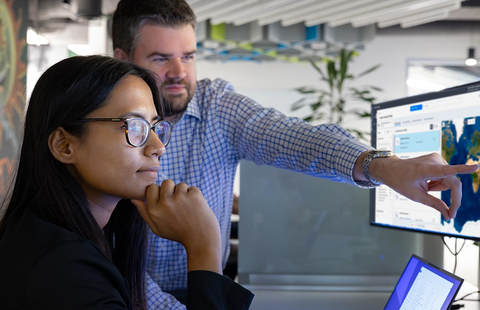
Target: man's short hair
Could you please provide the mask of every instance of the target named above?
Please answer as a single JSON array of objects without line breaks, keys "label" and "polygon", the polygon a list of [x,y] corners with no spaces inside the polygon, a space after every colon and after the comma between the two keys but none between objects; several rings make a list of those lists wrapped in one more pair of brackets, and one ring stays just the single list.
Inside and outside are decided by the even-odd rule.
[{"label": "man's short hair", "polygon": [[196,22],[195,15],[193,11],[185,0],[121,0],[118,4],[117,8],[113,15],[112,32],[113,48],[121,48],[129,57],[133,57],[139,30],[146,24],[156,25],[174,28],[184,26],[190,24],[194,29]]}]

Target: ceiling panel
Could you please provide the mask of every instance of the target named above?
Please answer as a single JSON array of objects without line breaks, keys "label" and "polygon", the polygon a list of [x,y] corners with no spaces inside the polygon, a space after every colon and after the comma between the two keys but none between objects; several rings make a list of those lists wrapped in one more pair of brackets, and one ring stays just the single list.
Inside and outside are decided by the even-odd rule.
[{"label": "ceiling panel", "polygon": [[[231,23],[238,26],[257,21],[261,26],[279,22],[284,26],[288,26],[302,22],[309,26],[324,24],[334,27],[349,24],[355,27],[361,27],[372,24],[387,26],[411,24],[411,20],[416,20],[417,25],[432,22],[432,15],[440,16],[438,20],[447,19],[480,20],[480,0],[337,0],[187,0],[196,13],[198,22],[209,20],[210,24],[215,25],[225,23]],[[78,4],[87,2],[98,3],[99,0],[30,0],[30,20],[39,22],[51,19],[68,19],[75,20],[75,8]],[[102,0],[102,15],[111,15],[115,10],[119,0]],[[423,18],[426,13],[435,10],[436,14],[430,14],[430,18]],[[69,8],[65,3],[72,3]]]},{"label": "ceiling panel", "polygon": [[[467,11],[477,5],[477,1],[453,0],[386,0],[382,1],[374,0],[246,0],[200,1],[193,4],[192,0],[187,0],[194,9],[200,10],[197,14],[199,22],[209,20],[212,25],[231,23],[238,26],[251,22],[258,21],[260,25],[265,25],[280,21],[283,27],[303,22],[308,26],[323,24],[328,24],[333,27],[347,24],[351,24],[355,27],[361,27],[371,24],[396,25],[407,27],[414,24],[419,25],[437,20],[448,19],[451,14],[460,15],[459,11]],[[480,20],[480,15],[470,14],[471,19]],[[435,14],[425,13],[435,10]],[[462,3],[469,4],[465,5],[462,10]]]},{"label": "ceiling panel", "polygon": [[[186,0],[191,6],[197,17],[197,33],[199,52],[206,59],[213,58],[218,59],[271,60],[284,58],[289,59],[312,59],[337,53],[342,47],[359,49],[374,37],[377,28],[396,26],[407,28],[442,20],[480,20],[480,0],[292,0]],[[34,27],[44,34],[64,31],[69,24],[88,26],[84,18],[79,18],[78,10],[79,4],[91,3],[92,7],[101,2],[101,15],[107,16],[112,15],[120,0],[30,0],[30,18]]]}]

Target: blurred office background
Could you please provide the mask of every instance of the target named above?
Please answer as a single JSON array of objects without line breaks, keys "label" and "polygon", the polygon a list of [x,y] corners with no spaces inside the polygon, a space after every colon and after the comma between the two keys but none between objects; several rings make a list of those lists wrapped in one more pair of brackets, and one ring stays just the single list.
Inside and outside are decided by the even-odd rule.
[{"label": "blurred office background", "polygon": [[[360,80],[362,85],[373,85],[384,90],[377,94],[376,103],[480,80],[480,65],[465,65],[468,56],[480,56],[480,0],[474,0],[348,0],[188,0],[198,17],[198,55],[197,66],[198,78],[222,78],[231,82],[238,92],[251,97],[266,106],[275,108],[288,115],[303,117],[310,113],[306,108],[291,112],[291,104],[302,97],[294,88],[306,86],[321,86],[319,76],[307,60],[321,61],[322,57],[335,57],[342,48],[355,49],[359,54],[349,66],[353,75],[381,63],[380,68]],[[0,198],[4,195],[20,139],[22,114],[37,79],[50,65],[69,56],[95,54],[113,55],[109,32],[110,20],[119,0],[0,0],[0,58],[2,84],[0,91],[2,110],[0,122]],[[459,258],[457,273],[472,283],[477,284],[478,248],[468,240]],[[255,266],[254,248],[262,244],[252,244],[251,253],[245,244],[245,257],[240,272],[247,276],[251,274],[275,272],[289,264],[282,261],[273,266]],[[414,240],[415,244],[405,245],[404,249],[417,248],[421,252],[426,243],[421,236],[406,232],[396,232],[395,238]],[[368,198],[365,194],[357,203],[365,219],[357,229],[368,229]],[[370,121],[352,116],[345,121],[352,127],[369,131]],[[248,219],[254,222],[267,215],[266,223],[271,223],[273,231],[285,229],[276,227],[275,215],[267,212]],[[255,198],[243,198],[239,180],[235,188],[244,209]],[[453,269],[453,257],[446,251],[442,262],[446,269]],[[305,248],[314,245],[321,251],[322,241],[305,241]],[[376,248],[379,255],[388,245],[387,239]],[[301,262],[300,268],[311,268],[310,263]],[[376,266],[364,266],[367,273]],[[376,236],[376,231],[366,233],[370,237]],[[333,248],[330,243],[322,250]],[[344,191],[350,193],[352,188],[346,187]],[[254,240],[245,234],[245,240]],[[395,247],[395,239],[389,244]]]}]

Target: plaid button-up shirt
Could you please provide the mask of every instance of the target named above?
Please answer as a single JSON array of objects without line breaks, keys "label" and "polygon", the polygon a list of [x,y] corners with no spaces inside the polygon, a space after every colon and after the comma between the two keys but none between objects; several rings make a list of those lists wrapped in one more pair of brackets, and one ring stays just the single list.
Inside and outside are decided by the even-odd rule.
[{"label": "plaid button-up shirt", "polygon": [[[206,79],[198,82],[195,94],[182,118],[175,126],[171,141],[160,161],[161,168],[159,182],[166,178],[171,179],[177,184],[182,182],[200,189],[220,223],[223,251],[223,261],[225,266],[229,253],[230,218],[232,211],[234,177],[238,163],[242,159],[250,160],[260,165],[269,165],[296,171],[340,182],[354,183],[352,176],[353,166],[360,153],[372,148],[354,139],[344,128],[334,124],[313,126],[298,118],[287,117],[274,109],[262,107],[251,99],[234,92],[232,85],[225,81],[218,79],[213,81]],[[182,245],[156,236],[152,232],[148,252],[147,303],[149,309],[186,309],[170,295],[162,292],[166,290],[182,289],[187,287],[187,255]]]}]

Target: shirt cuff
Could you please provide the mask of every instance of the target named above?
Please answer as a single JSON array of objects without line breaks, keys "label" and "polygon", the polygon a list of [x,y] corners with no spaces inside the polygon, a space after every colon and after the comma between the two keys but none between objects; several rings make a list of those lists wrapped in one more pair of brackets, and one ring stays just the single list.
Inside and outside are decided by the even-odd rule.
[{"label": "shirt cuff", "polygon": [[362,188],[372,188],[376,187],[374,184],[368,181],[355,181],[353,177],[353,171],[355,163],[360,155],[364,152],[374,149],[373,147],[354,139],[350,139],[344,142],[340,147],[337,152],[337,156],[335,156],[335,170],[337,171],[337,175],[345,182],[349,183]]}]

